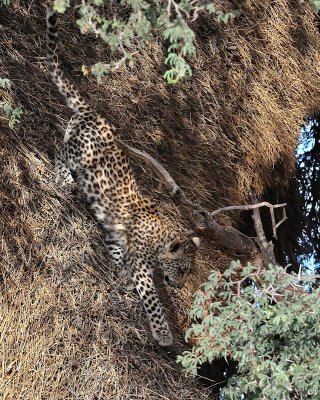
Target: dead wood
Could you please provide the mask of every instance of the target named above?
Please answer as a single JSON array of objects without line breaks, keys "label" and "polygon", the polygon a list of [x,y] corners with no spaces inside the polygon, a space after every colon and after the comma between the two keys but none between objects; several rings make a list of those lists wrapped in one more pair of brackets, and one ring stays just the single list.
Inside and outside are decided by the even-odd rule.
[{"label": "dead wood", "polygon": [[[269,207],[274,239],[276,236],[276,230],[286,219],[285,207],[287,203],[273,205],[268,202],[264,202],[248,205],[236,205],[220,208],[210,213],[210,212],[188,199],[183,191],[170,174],[162,165],[149,154],[144,151],[139,150],[117,139],[117,142],[127,151],[129,155],[144,161],[162,182],[170,193],[173,200],[185,213],[193,230],[207,240],[214,242],[215,247],[229,256],[244,262],[250,261],[255,262],[260,262],[261,257],[265,265],[272,264],[276,264],[272,241],[267,241],[261,220],[259,208],[264,207]],[[257,234],[257,238],[251,238],[232,227],[226,227],[219,224],[213,217],[220,213],[233,210],[252,210],[253,214],[254,226]],[[283,211],[283,217],[277,224],[273,210],[281,207]]]}]

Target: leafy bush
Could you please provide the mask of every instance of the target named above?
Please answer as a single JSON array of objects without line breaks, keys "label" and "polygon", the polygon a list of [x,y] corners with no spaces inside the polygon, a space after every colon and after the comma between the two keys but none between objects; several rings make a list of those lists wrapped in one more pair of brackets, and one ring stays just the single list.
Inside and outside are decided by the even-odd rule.
[{"label": "leafy bush", "polygon": [[320,396],[320,369],[319,365],[320,353],[320,290],[317,286],[316,276],[297,276],[286,273],[282,267],[272,266],[267,270],[262,270],[250,264],[241,270],[238,263],[234,262],[223,274],[217,271],[211,273],[208,280],[195,295],[191,316],[194,321],[186,334],[187,341],[192,338],[193,350],[185,352],[177,358],[187,372],[196,375],[198,367],[203,364],[224,357],[234,360],[237,364],[237,373],[228,380],[222,396],[223,400],[232,399],[311,399],[318,400]]}]

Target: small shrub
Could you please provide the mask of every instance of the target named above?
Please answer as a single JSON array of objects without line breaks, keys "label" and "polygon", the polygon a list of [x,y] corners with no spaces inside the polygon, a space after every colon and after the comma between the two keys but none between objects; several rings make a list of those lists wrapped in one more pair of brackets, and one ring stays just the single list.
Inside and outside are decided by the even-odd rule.
[{"label": "small shrub", "polygon": [[192,338],[193,346],[192,351],[186,351],[177,360],[189,374],[197,375],[197,367],[203,364],[224,357],[234,360],[237,364],[237,373],[229,378],[222,394],[222,399],[252,399],[257,400],[268,399],[307,399],[318,400],[320,396],[320,369],[319,365],[320,351],[320,290],[317,285],[316,276],[305,275],[299,276],[288,274],[282,267],[272,266],[267,270],[262,270],[250,264],[241,270],[238,263],[233,262],[223,274],[216,271],[211,274],[208,280],[195,295],[191,316],[194,321],[186,334],[186,341]]}]

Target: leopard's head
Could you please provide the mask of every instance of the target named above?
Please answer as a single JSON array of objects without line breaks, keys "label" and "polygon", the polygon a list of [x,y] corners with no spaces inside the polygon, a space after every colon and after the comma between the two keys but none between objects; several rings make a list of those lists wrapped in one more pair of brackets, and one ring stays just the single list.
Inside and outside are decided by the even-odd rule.
[{"label": "leopard's head", "polygon": [[196,236],[190,237],[186,236],[182,236],[168,242],[158,256],[159,263],[164,275],[164,284],[180,288],[184,285],[188,275],[194,266],[196,253],[200,245],[200,238]]}]

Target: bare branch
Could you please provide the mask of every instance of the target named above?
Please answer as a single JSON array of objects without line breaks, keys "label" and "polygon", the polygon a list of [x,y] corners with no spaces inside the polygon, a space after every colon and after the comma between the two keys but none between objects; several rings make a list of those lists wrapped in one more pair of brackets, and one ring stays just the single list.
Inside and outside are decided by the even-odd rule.
[{"label": "bare branch", "polygon": [[[221,208],[216,210],[211,213],[211,216],[214,216],[222,212],[236,210],[252,210],[263,207],[268,207],[270,211],[270,213],[272,224],[273,232],[273,236],[277,239],[276,229],[287,219],[286,214],[285,207],[287,203],[278,204],[274,205],[268,202],[260,202],[260,203],[249,205],[230,206]],[[276,209],[277,208],[282,208],[283,210],[283,218],[277,224],[275,221],[274,209]]]},{"label": "bare branch", "polygon": [[[275,265],[276,262],[273,250],[273,245],[272,241],[268,242],[265,235],[260,215],[260,208],[254,208],[252,217],[254,222],[255,229],[257,234],[258,244],[264,261],[265,265],[271,264]],[[272,210],[271,216],[273,229],[275,224],[274,219],[273,209],[269,209]],[[255,201],[254,196],[251,196],[252,200]]]},{"label": "bare branch", "polygon": [[184,206],[188,208],[192,211],[205,212],[201,207],[196,205],[186,198],[185,194],[181,188],[177,184],[168,171],[157,161],[154,158],[144,151],[142,151],[128,145],[122,141],[116,138],[117,143],[127,150],[129,154],[133,155],[133,156],[143,160],[154,172],[157,176],[162,182],[170,193],[175,202]]},{"label": "bare branch", "polygon": [[275,229],[276,229],[286,220],[287,220],[286,212],[286,208],[284,206],[283,208],[283,218],[276,224]]},{"label": "bare branch", "polygon": [[287,205],[287,203],[272,205],[271,203],[267,202],[261,202],[256,204],[250,205],[245,205],[231,206],[220,208],[212,212],[211,211],[211,216],[214,216],[220,213],[225,211],[240,210],[251,210],[265,206],[271,208],[278,208],[283,207]]},{"label": "bare branch", "polygon": [[[232,206],[221,208],[211,213],[188,199],[183,191],[178,185],[166,169],[157,161],[147,153],[130,146],[116,138],[117,143],[127,151],[129,155],[142,160],[146,163],[163,183],[175,202],[186,211],[189,220],[195,232],[214,242],[216,248],[222,251],[235,259],[240,259],[243,263],[252,260],[260,264],[261,262],[261,256],[266,266],[270,263],[275,264],[272,242],[268,243],[265,237],[260,217],[259,208],[264,206],[269,208],[271,217],[274,235],[278,226],[284,221],[286,217],[284,208],[286,204],[281,204],[273,205],[267,202],[262,202],[254,205]],[[212,217],[222,212],[231,210],[253,210],[253,217],[258,238],[261,255],[259,253],[258,248],[254,240],[231,227],[223,227]],[[274,209],[283,207],[283,217],[281,221],[276,224],[274,214]]]},{"label": "bare branch", "polygon": [[214,241],[215,247],[232,257],[244,261],[251,260],[255,258],[258,252],[257,246],[252,239],[231,227],[223,227],[214,220],[208,211],[187,199],[184,192],[177,184],[167,170],[151,156],[147,153],[139,150],[126,144],[120,140],[116,139],[117,143],[125,149],[131,155],[136,158],[143,160],[163,183],[168,191],[170,192],[173,199],[178,205],[188,212],[188,217],[193,229],[199,234],[210,240]]}]

